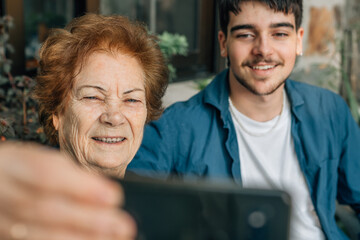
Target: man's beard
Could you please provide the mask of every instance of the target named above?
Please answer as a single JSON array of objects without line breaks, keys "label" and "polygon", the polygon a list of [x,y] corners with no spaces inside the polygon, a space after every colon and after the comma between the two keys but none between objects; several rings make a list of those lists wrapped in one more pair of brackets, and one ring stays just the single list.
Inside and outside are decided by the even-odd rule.
[{"label": "man's beard", "polygon": [[242,78],[237,75],[234,72],[233,74],[234,76],[237,81],[244,87],[249,91],[255,95],[260,96],[265,96],[270,95],[273,93],[282,86],[285,82],[287,78],[280,82],[268,91],[266,92],[260,92],[256,90],[254,86],[252,86]]},{"label": "man's beard", "polygon": [[[288,76],[283,80],[276,85],[273,86],[269,91],[262,93],[257,91],[254,86],[252,86],[244,79],[239,76],[233,71],[233,74],[236,80],[249,91],[254,94],[258,96],[265,96],[270,95],[273,93],[283,85],[288,77]],[[250,67],[257,64],[261,62],[263,62],[275,65],[276,67],[279,66],[284,66],[283,62],[270,59],[264,59],[263,57],[259,57],[252,60],[247,61],[242,64],[242,67]],[[230,69],[230,61],[229,57],[227,58],[228,62],[228,66]]]}]

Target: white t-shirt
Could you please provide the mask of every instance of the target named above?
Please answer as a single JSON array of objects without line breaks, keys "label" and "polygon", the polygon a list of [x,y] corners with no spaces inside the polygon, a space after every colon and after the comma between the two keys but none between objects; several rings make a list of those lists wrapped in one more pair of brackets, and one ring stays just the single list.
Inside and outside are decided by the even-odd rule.
[{"label": "white t-shirt", "polygon": [[290,227],[290,240],[325,239],[316,213],[310,196],[306,181],[302,172],[295,152],[291,130],[291,114],[289,101],[284,90],[283,107],[280,115],[269,121],[265,122],[258,122],[251,119],[239,112],[233,105],[229,97],[229,107],[235,127],[238,142],[242,181],[244,187],[275,189],[279,189],[287,191],[290,195],[292,199],[292,213]]}]

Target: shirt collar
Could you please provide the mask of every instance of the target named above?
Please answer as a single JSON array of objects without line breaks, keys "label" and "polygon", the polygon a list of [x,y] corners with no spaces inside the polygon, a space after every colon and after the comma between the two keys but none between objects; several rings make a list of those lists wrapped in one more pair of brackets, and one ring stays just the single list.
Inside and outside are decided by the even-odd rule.
[{"label": "shirt collar", "polygon": [[221,112],[223,112],[228,109],[229,104],[228,102],[229,92],[228,69],[226,69],[223,71],[215,77],[211,83],[204,89],[204,99],[205,103],[211,104]]},{"label": "shirt collar", "polygon": [[297,119],[301,119],[302,114],[298,111],[300,111],[300,107],[304,104],[304,100],[302,95],[296,87],[295,83],[293,80],[287,79],[285,83],[285,89],[287,93],[291,106],[292,113],[294,114]]}]

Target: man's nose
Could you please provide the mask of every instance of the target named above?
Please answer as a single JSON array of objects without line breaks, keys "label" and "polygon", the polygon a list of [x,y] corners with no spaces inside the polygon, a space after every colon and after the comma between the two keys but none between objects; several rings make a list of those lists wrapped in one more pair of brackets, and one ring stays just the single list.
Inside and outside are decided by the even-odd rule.
[{"label": "man's nose", "polygon": [[120,125],[124,123],[126,118],[121,110],[121,107],[118,105],[114,106],[108,106],[105,111],[101,114],[100,118],[100,122],[107,125],[112,126],[116,126]]},{"label": "man's nose", "polygon": [[266,57],[272,54],[273,52],[273,48],[271,43],[271,39],[265,35],[261,35],[259,36],[258,36],[254,44],[253,53],[253,54],[257,56]]}]

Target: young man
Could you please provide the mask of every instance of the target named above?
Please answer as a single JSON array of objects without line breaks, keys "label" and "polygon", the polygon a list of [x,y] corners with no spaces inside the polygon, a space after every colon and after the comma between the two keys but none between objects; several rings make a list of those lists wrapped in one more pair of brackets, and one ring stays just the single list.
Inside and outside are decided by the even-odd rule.
[{"label": "young man", "polygon": [[293,202],[293,212],[291,228],[291,239],[346,239],[345,235],[337,228],[334,217],[336,198],[339,202],[352,206],[360,218],[360,136],[360,131],[341,97],[329,91],[287,79],[295,64],[296,56],[302,54],[302,39],[304,30],[300,27],[302,12],[302,0],[260,0],[254,1],[222,0],[218,3],[221,28],[218,37],[222,56],[228,59],[229,67],[217,76],[207,88],[186,102],[178,103],[167,109],[159,120],[150,124],[145,131],[143,143],[137,155],[128,167],[128,171],[147,174],[154,174],[207,177],[212,179],[231,178],[243,186],[280,189],[286,190],[291,194]]}]

